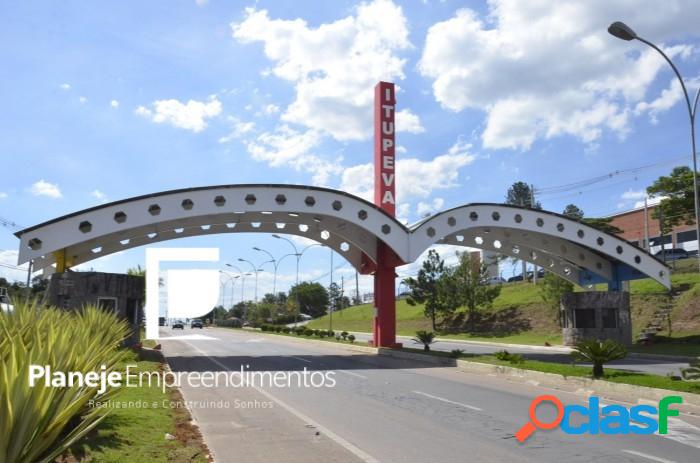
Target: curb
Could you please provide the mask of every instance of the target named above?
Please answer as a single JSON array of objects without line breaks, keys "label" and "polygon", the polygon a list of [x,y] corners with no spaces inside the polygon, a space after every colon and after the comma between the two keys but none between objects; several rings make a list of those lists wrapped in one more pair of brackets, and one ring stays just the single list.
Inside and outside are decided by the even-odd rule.
[{"label": "curb", "polygon": [[682,363],[689,363],[697,358],[692,356],[681,356],[661,354],[655,354],[635,352],[628,352],[628,357],[647,360],[670,361]]},{"label": "curb", "polygon": [[633,399],[657,402],[664,397],[671,395],[682,396],[685,405],[700,407],[700,394],[691,393],[612,382],[581,377],[569,377],[558,374],[527,370],[513,367],[487,364],[460,359],[454,359],[380,348],[378,353],[389,357],[422,361],[433,364],[456,367],[461,371],[482,375],[498,376],[510,380],[558,389],[562,389],[566,386],[574,388],[589,395],[593,394],[623,397],[628,401]]}]

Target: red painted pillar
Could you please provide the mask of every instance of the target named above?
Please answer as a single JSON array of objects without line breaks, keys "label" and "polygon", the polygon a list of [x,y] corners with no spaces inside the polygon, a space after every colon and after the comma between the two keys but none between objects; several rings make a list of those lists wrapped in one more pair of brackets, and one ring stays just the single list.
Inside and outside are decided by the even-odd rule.
[{"label": "red painted pillar", "polygon": [[[396,200],[395,191],[395,92],[393,83],[379,82],[375,87],[374,116],[374,160],[375,164],[374,175],[375,190],[374,203],[393,217],[395,213]],[[392,251],[385,243],[379,242],[377,252],[377,267],[374,276],[374,300],[375,312],[373,336],[373,345],[381,347],[393,347],[397,344],[395,339],[396,323],[395,278],[395,259]]]}]

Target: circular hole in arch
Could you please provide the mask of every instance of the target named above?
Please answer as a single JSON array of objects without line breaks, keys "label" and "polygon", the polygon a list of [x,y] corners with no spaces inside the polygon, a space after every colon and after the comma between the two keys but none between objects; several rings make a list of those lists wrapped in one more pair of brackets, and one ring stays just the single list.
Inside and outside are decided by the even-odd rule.
[{"label": "circular hole in arch", "polygon": [[382,224],[381,230],[383,234],[388,234],[391,232],[391,228],[388,224],[384,224],[383,226]]},{"label": "circular hole in arch", "polygon": [[518,255],[520,251],[520,248],[517,246],[513,246],[512,251],[513,254]]},{"label": "circular hole in arch", "polygon": [[327,230],[323,230],[320,235],[323,240],[328,240],[330,236],[330,234]]},{"label": "circular hole in arch", "polygon": [[493,245],[494,248],[499,249],[502,247],[502,243],[498,240],[494,240]]},{"label": "circular hole in arch", "polygon": [[585,234],[584,230],[580,229],[577,232],[577,236],[580,238],[584,238]]},{"label": "circular hole in arch", "polygon": [[475,221],[479,220],[478,219],[478,214],[476,212],[472,211],[469,215],[470,220]]},{"label": "circular hole in arch", "polygon": [[479,245],[482,245],[483,243],[483,238],[480,236],[478,236],[474,238],[475,243]]},{"label": "circular hole in arch", "polygon": [[641,257],[637,255],[634,259],[635,263],[639,264],[640,262],[641,264]]},{"label": "circular hole in arch", "polygon": [[455,226],[456,224],[456,219],[453,217],[449,217],[447,221],[449,226]]},{"label": "circular hole in arch", "polygon": [[570,276],[572,272],[571,268],[567,266],[567,267],[564,268],[564,272],[566,276]]},{"label": "circular hole in arch", "polygon": [[430,237],[434,237],[436,233],[434,228],[432,227],[428,227],[428,229],[426,231],[428,236]]},{"label": "circular hole in arch", "polygon": [[301,232],[305,232],[308,231],[308,225],[304,224],[300,224],[299,223],[298,228]]},{"label": "circular hole in arch", "polygon": [[537,218],[536,223],[538,227],[542,227],[544,224],[544,220],[541,218]]},{"label": "circular hole in arch", "polygon": [[346,252],[350,249],[350,245],[346,242],[342,242],[340,245],[340,249],[344,252]]},{"label": "circular hole in arch", "polygon": [[616,247],[616,251],[618,254],[622,254],[623,252],[623,247],[619,245]]},{"label": "circular hole in arch", "polygon": [[499,221],[500,219],[500,214],[496,211],[495,210],[492,214],[492,219],[495,221]]},{"label": "circular hole in arch", "polygon": [[463,242],[464,240],[464,236],[462,235],[456,235],[455,238],[458,242]]},{"label": "circular hole in arch", "polygon": [[659,277],[663,278],[665,276],[665,272],[663,270],[659,272]]},{"label": "circular hole in arch", "polygon": [[598,237],[596,241],[599,246],[602,246],[604,243],[604,239],[602,237]]},{"label": "circular hole in arch", "polygon": [[516,214],[514,217],[514,221],[517,223],[521,223],[522,221],[523,220],[521,215],[520,214]]},{"label": "circular hole in arch", "polygon": [[561,223],[558,223],[557,225],[557,229],[559,232],[563,232],[565,230],[565,226]]},{"label": "circular hole in arch", "polygon": [[368,216],[368,214],[366,210],[360,210],[358,213],[358,218],[361,220],[366,220]]}]

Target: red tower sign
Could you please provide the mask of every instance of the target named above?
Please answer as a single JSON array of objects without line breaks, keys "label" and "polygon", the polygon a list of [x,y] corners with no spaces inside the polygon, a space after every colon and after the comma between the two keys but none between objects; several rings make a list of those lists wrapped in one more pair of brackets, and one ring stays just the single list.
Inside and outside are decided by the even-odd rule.
[{"label": "red tower sign", "polygon": [[[395,189],[396,175],[395,150],[395,91],[393,83],[379,82],[375,87],[375,100],[374,104],[375,128],[374,158],[375,162],[375,190],[374,203],[393,217],[395,213],[396,201]],[[373,346],[392,347],[396,345],[395,338],[395,303],[395,265],[396,259],[392,250],[385,244],[380,241],[377,252],[377,264],[374,276],[374,299],[375,311],[373,339]]]}]

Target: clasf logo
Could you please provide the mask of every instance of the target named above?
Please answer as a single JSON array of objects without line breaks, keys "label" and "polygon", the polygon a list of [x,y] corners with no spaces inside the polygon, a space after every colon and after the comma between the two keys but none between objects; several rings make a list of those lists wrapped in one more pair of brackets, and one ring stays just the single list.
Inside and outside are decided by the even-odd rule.
[{"label": "clasf logo", "polygon": [[[679,416],[679,411],[668,407],[673,404],[681,404],[683,399],[679,396],[667,396],[659,401],[658,407],[647,405],[637,405],[628,409],[621,405],[607,405],[600,408],[600,399],[595,396],[589,397],[588,406],[580,405],[568,405],[564,406],[558,398],[552,395],[542,395],[535,398],[531,403],[529,409],[529,421],[519,429],[515,436],[518,441],[523,444],[537,428],[544,430],[549,430],[559,427],[567,434],[575,435],[588,434],[652,434],[656,432],[663,434],[668,434],[668,416]],[[541,422],[536,415],[536,410],[539,405],[546,402],[553,404],[557,411],[556,418],[550,422]],[[580,415],[585,420],[577,425],[572,424],[571,417],[576,414]]]}]

